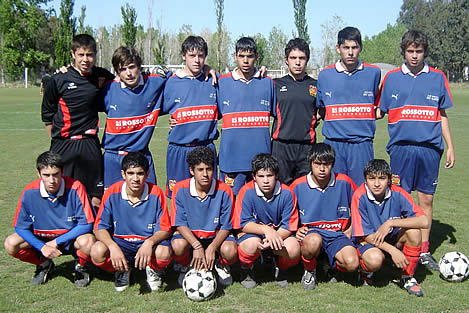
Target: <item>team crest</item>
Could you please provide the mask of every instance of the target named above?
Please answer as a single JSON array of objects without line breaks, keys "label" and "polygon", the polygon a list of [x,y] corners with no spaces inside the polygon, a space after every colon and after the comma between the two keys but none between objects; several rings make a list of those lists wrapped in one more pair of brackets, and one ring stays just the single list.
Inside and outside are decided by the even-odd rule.
[{"label": "team crest", "polygon": [[314,85],[309,85],[309,92],[310,96],[316,97],[317,93],[317,87],[313,86]]},{"label": "team crest", "polygon": [[240,231],[237,235],[238,239],[239,239],[247,233],[241,232]]},{"label": "team crest", "polygon": [[392,178],[391,181],[393,185],[399,186],[401,185],[400,182],[400,176],[396,174],[392,174]]},{"label": "team crest", "polygon": [[172,192],[174,189],[175,183],[176,185],[176,180],[169,180],[168,182],[169,190]]},{"label": "team crest", "polygon": [[234,185],[235,179],[226,175],[224,179],[224,181],[228,186],[233,187]]},{"label": "team crest", "polygon": [[106,80],[106,78],[104,77],[98,77],[98,88],[101,88],[104,84]]}]

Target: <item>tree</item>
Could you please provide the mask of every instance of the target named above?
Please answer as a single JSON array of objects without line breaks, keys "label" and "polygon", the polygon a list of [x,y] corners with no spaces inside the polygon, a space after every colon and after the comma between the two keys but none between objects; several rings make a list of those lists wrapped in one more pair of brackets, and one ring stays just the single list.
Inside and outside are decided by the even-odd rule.
[{"label": "tree", "polygon": [[282,31],[280,27],[273,26],[269,34],[268,45],[268,52],[265,59],[264,64],[269,68],[273,68],[278,69],[285,64],[285,47],[288,41],[287,35]]},{"label": "tree", "polygon": [[121,7],[121,12],[124,24],[121,27],[121,29],[123,40],[126,46],[130,47],[134,47],[136,42],[136,37],[137,29],[136,22],[137,16],[135,8],[126,3],[126,5]]},{"label": "tree", "polygon": [[334,62],[337,56],[336,49],[335,50],[336,43],[337,33],[343,28],[344,22],[342,18],[337,15],[335,15],[329,20],[325,22],[327,23],[321,24],[321,35],[323,42],[323,46],[322,53],[320,57],[320,66],[324,67]]},{"label": "tree", "polygon": [[297,29],[297,35],[295,36],[306,40],[309,44],[310,40],[310,37],[308,31],[308,26],[306,20],[306,6],[307,0],[291,0],[293,1],[294,13],[295,24]]},{"label": "tree", "polygon": [[224,39],[225,33],[223,28],[224,12],[223,14],[224,6],[224,0],[214,0],[215,5],[215,9],[217,21],[216,43],[217,47],[216,58],[216,69],[219,73],[222,69],[222,59],[221,61],[222,46]]},{"label": "tree", "polygon": [[85,26],[84,22],[86,15],[86,6],[82,6],[81,9],[81,13],[78,19],[78,33],[81,34],[85,32]]},{"label": "tree", "polygon": [[76,27],[76,18],[73,17],[74,0],[61,0],[60,11],[60,15],[58,19],[58,25],[54,34],[55,46],[55,60],[56,68],[70,63],[71,56],[70,55],[70,44],[75,33]]},{"label": "tree", "polygon": [[258,58],[255,64],[256,66],[260,66],[264,65],[264,60],[265,62],[266,57],[269,53],[268,48],[269,50],[269,45],[267,40],[262,34],[258,33],[253,36],[252,37],[256,43],[257,46]]}]

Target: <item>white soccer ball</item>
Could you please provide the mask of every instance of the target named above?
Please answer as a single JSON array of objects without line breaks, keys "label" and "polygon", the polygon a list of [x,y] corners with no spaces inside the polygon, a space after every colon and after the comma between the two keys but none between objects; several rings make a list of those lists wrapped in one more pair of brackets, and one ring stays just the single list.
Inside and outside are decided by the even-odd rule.
[{"label": "white soccer ball", "polygon": [[439,264],[440,272],[440,276],[444,279],[451,282],[459,282],[465,280],[469,275],[469,260],[462,252],[452,251],[454,252],[449,252],[444,255],[440,260]]},{"label": "white soccer ball", "polygon": [[217,283],[216,279],[211,271],[197,271],[194,269],[190,269],[186,274],[184,278],[182,286],[185,294],[190,300],[197,301],[202,301],[210,298],[214,295],[217,288]]}]

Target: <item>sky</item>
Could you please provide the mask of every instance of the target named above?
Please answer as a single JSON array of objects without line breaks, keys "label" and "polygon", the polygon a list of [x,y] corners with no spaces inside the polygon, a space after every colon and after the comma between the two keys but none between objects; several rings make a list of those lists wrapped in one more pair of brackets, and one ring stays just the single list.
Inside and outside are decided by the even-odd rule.
[{"label": "sky", "polygon": [[[313,46],[319,46],[321,42],[321,25],[331,20],[334,15],[340,16],[347,26],[354,26],[360,29],[363,37],[377,34],[385,29],[388,24],[394,24],[399,15],[402,0],[309,0],[307,3],[306,14],[309,32]],[[290,39],[295,28],[292,0],[224,0],[224,22],[232,39],[236,39],[243,35],[251,35],[260,33],[267,37],[273,26],[280,28]],[[159,20],[164,31],[176,33],[183,24],[190,24],[195,34],[200,34],[201,30],[209,28],[213,33],[216,29],[216,21],[214,0],[153,0],[152,23],[154,28]],[[143,25],[146,30],[149,23],[149,13],[152,0],[75,0],[74,15],[79,17],[82,5],[86,6],[86,13],[85,24],[89,24],[95,28],[102,26],[109,27],[113,25],[123,23],[120,8],[127,3],[136,8],[137,14],[137,23]],[[60,9],[60,0],[52,0],[48,6],[53,6],[59,15]]]}]

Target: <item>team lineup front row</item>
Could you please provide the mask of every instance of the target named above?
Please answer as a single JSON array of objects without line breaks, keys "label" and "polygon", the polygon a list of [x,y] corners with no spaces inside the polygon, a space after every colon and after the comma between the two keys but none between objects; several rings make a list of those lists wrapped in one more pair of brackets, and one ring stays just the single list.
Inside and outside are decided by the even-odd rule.
[{"label": "team lineup front row", "polygon": [[422,296],[424,292],[413,275],[419,259],[422,237],[421,230],[429,227],[429,219],[405,190],[391,183],[391,170],[386,161],[377,159],[370,160],[363,170],[365,183],[358,187],[347,175],[333,172],[336,151],[325,142],[312,145],[307,155],[311,171],[288,186],[278,180],[279,164],[275,157],[266,153],[257,154],[252,161],[252,181],[242,186],[235,200],[231,187],[214,177],[215,161],[213,150],[208,147],[197,147],[188,154],[187,161],[192,177],[177,183],[174,187],[171,200],[171,215],[168,210],[165,194],[157,185],[146,181],[149,174],[149,161],[141,152],[130,152],[123,158],[121,173],[123,180],[112,185],[105,192],[98,212],[95,217],[90,200],[83,185],[78,181],[63,175],[63,163],[60,155],[50,151],[42,153],[36,161],[39,178],[26,186],[19,202],[13,224],[16,231],[5,240],[5,248],[8,254],[25,262],[36,264],[36,270],[30,284],[44,284],[54,265],[53,259],[63,254],[72,254],[75,258],[74,284],[79,287],[87,286],[90,281],[89,267],[92,263],[106,271],[115,272],[115,290],[122,291],[129,287],[131,268],[145,269],[149,288],[154,292],[162,287],[165,271],[172,260],[180,266],[179,285],[190,267],[199,270],[215,270],[219,283],[225,287],[233,283],[230,265],[240,262],[240,283],[247,288],[256,288],[254,263],[263,252],[270,252],[276,269],[274,279],[281,287],[287,287],[289,278],[288,269],[302,261],[305,269],[300,282],[305,289],[314,289],[317,283],[316,270],[318,256],[324,254],[331,269],[347,272],[358,271],[365,285],[373,284],[373,273],[381,268],[386,255],[390,256],[395,266],[402,269],[401,284],[411,295]]}]

